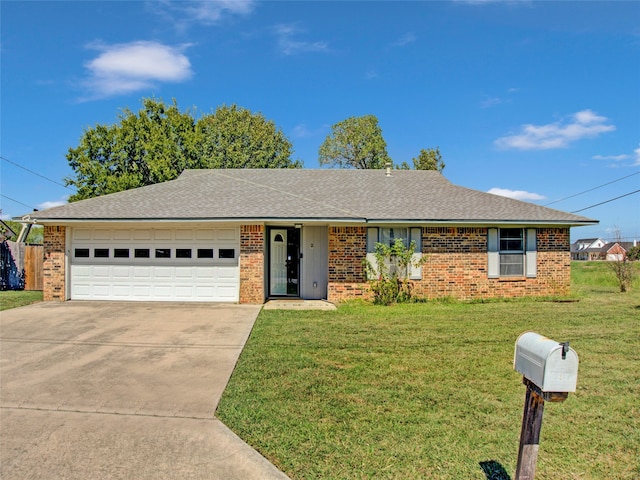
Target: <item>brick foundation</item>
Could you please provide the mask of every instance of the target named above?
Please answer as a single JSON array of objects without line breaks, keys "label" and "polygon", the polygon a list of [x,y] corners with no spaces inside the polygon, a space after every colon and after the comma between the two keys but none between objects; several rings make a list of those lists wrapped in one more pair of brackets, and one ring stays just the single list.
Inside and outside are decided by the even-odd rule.
[{"label": "brick foundation", "polygon": [[240,230],[240,303],[251,304],[262,304],[265,300],[264,284],[265,258],[265,250],[264,235],[265,227],[262,225],[243,225]]},{"label": "brick foundation", "polygon": [[62,301],[66,300],[65,287],[65,265],[66,227],[62,226],[44,226],[43,238],[44,250],[43,275],[43,301]]}]

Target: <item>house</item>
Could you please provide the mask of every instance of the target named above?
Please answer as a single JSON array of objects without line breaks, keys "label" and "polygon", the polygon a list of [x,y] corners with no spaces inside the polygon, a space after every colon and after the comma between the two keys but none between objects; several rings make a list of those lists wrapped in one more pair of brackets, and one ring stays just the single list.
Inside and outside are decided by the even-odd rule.
[{"label": "house", "polygon": [[594,239],[582,239],[578,240],[571,245],[571,260],[595,261],[599,260],[612,261],[618,261],[622,260],[631,246],[633,246],[632,242],[606,242],[601,239],[598,238]]},{"label": "house", "polygon": [[44,269],[44,300],[72,299],[206,301],[261,303],[270,298],[327,299],[332,302],[371,296],[363,262],[374,250],[376,242],[415,241],[420,255],[428,256],[422,266],[410,272],[415,295],[426,298],[453,297],[461,299],[553,295],[567,294],[570,282],[570,227],[598,223],[592,219],[454,185],[436,171],[264,169],[188,170],[175,180],[76,202],[27,215],[22,220],[44,225],[45,262]]}]

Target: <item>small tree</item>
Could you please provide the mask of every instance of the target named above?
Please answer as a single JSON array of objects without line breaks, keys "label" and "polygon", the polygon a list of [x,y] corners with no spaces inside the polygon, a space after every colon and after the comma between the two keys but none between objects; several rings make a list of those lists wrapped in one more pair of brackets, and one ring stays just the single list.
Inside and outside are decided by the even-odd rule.
[{"label": "small tree", "polygon": [[442,172],[445,167],[445,164],[443,160],[438,146],[437,148],[423,149],[421,150],[418,157],[412,159],[414,166],[415,170],[435,170]]},{"label": "small tree", "polygon": [[625,252],[621,245],[621,236],[620,231],[616,228],[616,241],[622,253],[617,254],[616,260],[606,262],[607,266],[612,270],[615,276],[621,293],[626,292],[631,286],[635,273],[633,264],[627,252]]},{"label": "small tree", "polygon": [[374,295],[374,304],[387,305],[394,303],[401,303],[411,301],[413,286],[408,277],[410,269],[419,267],[426,261],[427,257],[423,255],[419,260],[415,261],[413,257],[417,245],[413,240],[407,248],[402,238],[396,238],[394,243],[390,246],[382,243],[375,243],[375,265],[365,259],[365,268],[368,278],[371,278],[370,285]]},{"label": "small tree", "polygon": [[[439,147],[435,148],[421,149],[421,150],[417,158],[412,158],[413,165],[413,169],[418,170],[436,170],[442,173],[443,169],[446,167],[440,152]],[[397,169],[404,170],[411,170],[412,168],[406,161],[396,166]]]}]

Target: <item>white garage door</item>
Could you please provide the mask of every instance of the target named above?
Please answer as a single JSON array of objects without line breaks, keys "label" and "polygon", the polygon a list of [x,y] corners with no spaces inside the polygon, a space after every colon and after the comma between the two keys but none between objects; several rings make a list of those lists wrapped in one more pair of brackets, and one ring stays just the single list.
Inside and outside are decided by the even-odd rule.
[{"label": "white garage door", "polygon": [[71,263],[70,274],[72,299],[107,300],[235,302],[239,301],[239,228],[135,229],[99,229],[73,228],[71,235]]}]

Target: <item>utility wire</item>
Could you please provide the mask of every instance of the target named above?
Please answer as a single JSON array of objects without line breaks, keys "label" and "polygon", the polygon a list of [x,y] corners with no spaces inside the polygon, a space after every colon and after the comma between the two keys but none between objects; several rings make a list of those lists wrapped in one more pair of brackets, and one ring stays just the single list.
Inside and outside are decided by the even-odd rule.
[{"label": "utility wire", "polygon": [[35,211],[36,209],[31,206],[30,206],[12,198],[7,196],[3,194],[0,194],[0,196],[16,203],[22,205]]},{"label": "utility wire", "polygon": [[10,160],[3,156],[0,156],[1,159],[30,173],[37,176],[42,178],[55,184],[61,186],[65,188],[72,189],[72,188],[68,186],[46,177],[40,174],[20,165],[17,163]]},{"label": "utility wire", "polygon": [[570,212],[572,213],[576,213],[596,207],[616,200],[636,193],[640,192],[640,188],[639,190],[634,191],[602,202],[574,211]]},{"label": "utility wire", "polygon": [[543,205],[547,206],[584,194],[617,182],[630,177],[636,175],[640,174],[640,171],[628,175],[620,178],[606,183],[592,188],[560,199],[551,202]]}]

